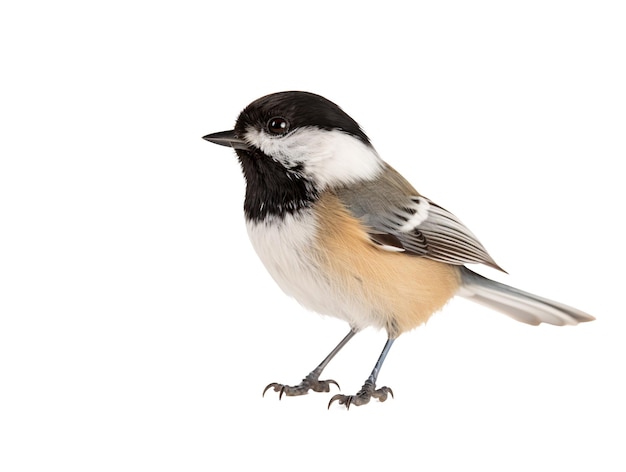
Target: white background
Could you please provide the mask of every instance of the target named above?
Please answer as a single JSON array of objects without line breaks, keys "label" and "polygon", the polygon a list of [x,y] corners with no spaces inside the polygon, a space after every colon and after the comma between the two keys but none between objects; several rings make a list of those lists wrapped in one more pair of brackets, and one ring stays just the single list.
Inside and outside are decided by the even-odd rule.
[{"label": "white background", "polygon": [[[625,16],[620,1],[539,1],[513,2],[327,2],[153,2],[15,2],[0,8],[1,81],[0,96],[0,469],[86,471],[315,470],[582,470],[623,471],[626,466],[624,267],[624,170],[626,117]],[[247,240],[242,213],[244,184],[233,151],[202,141],[203,134],[231,128],[241,108],[266,93],[292,89],[313,91],[335,101],[362,125],[383,158],[403,173],[422,193],[455,213],[472,229],[509,276],[485,268],[481,273],[589,311],[598,321],[571,328],[530,327],[462,300],[454,300],[425,326],[399,338],[378,380],[394,389],[396,399],[352,409],[326,408],[331,393],[284,399],[260,392],[268,382],[298,383],[348,331],[341,322],[306,312],[280,292],[257,260]],[[346,393],[354,393],[368,375],[385,341],[384,333],[368,330],[357,336],[326,370]]]}]

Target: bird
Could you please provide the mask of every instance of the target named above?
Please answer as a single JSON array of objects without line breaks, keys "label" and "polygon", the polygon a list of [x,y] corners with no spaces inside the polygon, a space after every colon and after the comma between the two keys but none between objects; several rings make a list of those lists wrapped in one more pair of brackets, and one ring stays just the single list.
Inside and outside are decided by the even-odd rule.
[{"label": "bird", "polygon": [[504,272],[470,230],[453,214],[421,194],[398,172],[381,158],[360,125],[332,101],[313,93],[301,91],[286,91],[269,94],[253,101],[240,112],[233,129],[202,136],[205,141],[235,149],[245,180],[244,214],[248,236],[255,251],[269,273],[281,289],[307,309],[344,320],[349,326],[349,332],[329,354],[296,386],[273,382],[265,387],[263,395],[271,389],[283,396],[298,396],[312,392],[330,392],[331,385],[340,388],[336,380],[320,380],[322,372],[339,351],[361,330],[371,327],[387,331],[387,340],[371,372],[360,389],[354,395],[336,394],[329,400],[328,409],[335,402],[346,407],[365,405],[373,399],[383,402],[394,395],[391,388],[377,385],[378,376],[389,350],[400,335],[423,324],[456,295],[477,302],[527,324],[574,325],[596,319],[576,308],[494,281],[469,269],[467,264],[481,264]]}]

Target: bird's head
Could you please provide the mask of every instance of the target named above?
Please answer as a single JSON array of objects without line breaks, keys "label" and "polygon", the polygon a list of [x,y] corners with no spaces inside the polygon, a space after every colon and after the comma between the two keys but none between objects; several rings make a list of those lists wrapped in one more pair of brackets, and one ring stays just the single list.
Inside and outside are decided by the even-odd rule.
[{"label": "bird's head", "polygon": [[[306,92],[290,91],[271,94],[255,100],[240,113],[234,129],[204,136],[205,140],[218,144],[233,147],[241,160],[246,178],[250,181],[248,172],[257,172],[260,168],[289,173],[306,180],[318,191],[328,188],[374,178],[382,170],[383,164],[366,135],[353,119],[334,103],[318,95]],[[269,166],[252,165],[258,160],[267,162]]]}]

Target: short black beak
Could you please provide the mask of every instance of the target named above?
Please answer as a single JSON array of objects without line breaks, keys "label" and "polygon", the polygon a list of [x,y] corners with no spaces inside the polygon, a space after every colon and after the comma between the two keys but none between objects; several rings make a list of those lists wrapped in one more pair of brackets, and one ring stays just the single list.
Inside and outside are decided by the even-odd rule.
[{"label": "short black beak", "polygon": [[210,134],[202,137],[203,139],[216,144],[231,147],[237,149],[248,150],[249,148],[248,144],[243,140],[237,137],[236,136],[234,130],[227,130],[229,131],[224,131]]}]

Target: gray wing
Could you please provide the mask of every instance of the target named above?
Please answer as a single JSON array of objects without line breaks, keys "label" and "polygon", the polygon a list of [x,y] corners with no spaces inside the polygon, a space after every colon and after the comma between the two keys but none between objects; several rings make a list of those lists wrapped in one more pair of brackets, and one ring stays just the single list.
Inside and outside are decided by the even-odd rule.
[{"label": "gray wing", "polygon": [[354,216],[360,219],[368,229],[368,234],[372,242],[387,250],[407,253],[455,265],[462,265],[468,263],[482,263],[497,269],[502,270],[489,255],[477,238],[451,213],[418,193],[397,171],[388,165],[382,175],[372,181],[358,183],[335,189],[337,196]]}]

